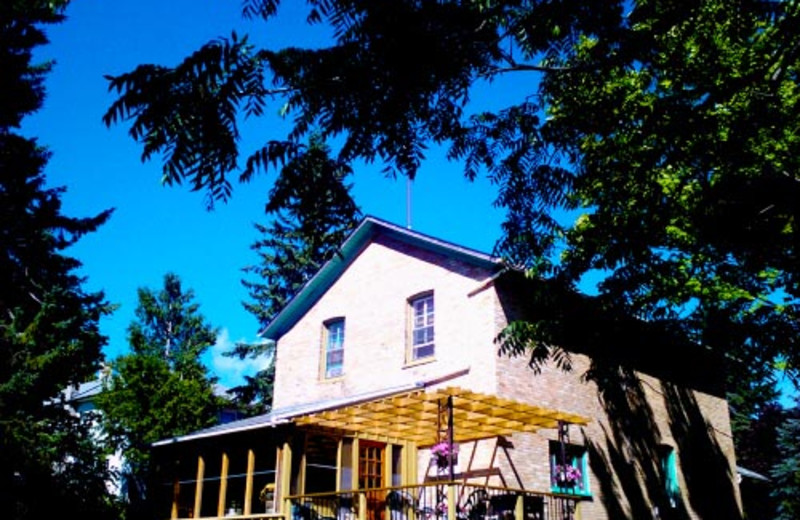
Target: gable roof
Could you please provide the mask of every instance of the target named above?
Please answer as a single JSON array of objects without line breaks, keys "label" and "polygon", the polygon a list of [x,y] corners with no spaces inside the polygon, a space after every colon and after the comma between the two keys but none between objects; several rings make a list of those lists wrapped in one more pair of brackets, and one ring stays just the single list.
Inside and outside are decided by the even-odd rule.
[{"label": "gable roof", "polygon": [[287,304],[259,334],[267,339],[277,340],[297,322],[339,278],[365,248],[379,235],[384,235],[408,245],[443,255],[446,257],[491,270],[499,271],[502,267],[500,259],[487,254],[408,229],[368,215],[357,226],[339,248],[337,254],[323,265],[320,269]]}]

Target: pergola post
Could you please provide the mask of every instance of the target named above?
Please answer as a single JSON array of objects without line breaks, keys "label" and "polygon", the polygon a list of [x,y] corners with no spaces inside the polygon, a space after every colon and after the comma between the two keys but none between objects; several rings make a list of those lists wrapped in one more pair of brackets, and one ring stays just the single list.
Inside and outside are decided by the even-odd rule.
[{"label": "pergola post", "polygon": [[[447,430],[449,449],[448,457],[449,479],[452,483],[454,479],[454,475],[453,436],[454,432],[453,417],[453,396],[451,395],[447,397],[448,419]],[[453,520],[452,518],[448,520]]]}]

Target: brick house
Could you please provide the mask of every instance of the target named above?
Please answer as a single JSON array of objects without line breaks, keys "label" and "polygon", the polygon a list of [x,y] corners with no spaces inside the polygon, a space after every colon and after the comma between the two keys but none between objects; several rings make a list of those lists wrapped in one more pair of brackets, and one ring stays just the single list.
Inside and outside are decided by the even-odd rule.
[{"label": "brick house", "polygon": [[[613,349],[603,348],[591,334],[591,318],[582,323],[579,302],[573,308],[574,345],[570,345],[573,370],[566,372],[551,362],[533,371],[524,356],[498,355],[497,335],[512,321],[538,309],[528,301],[535,283],[491,256],[367,216],[341,246],[339,255],[325,265],[262,333],[277,343],[273,412],[156,443],[154,452],[159,478],[153,503],[159,518],[235,516],[262,518],[358,520],[456,520],[538,519],[741,518],[740,503],[728,410],[716,361],[700,349],[672,344],[662,337],[634,328],[619,334]],[[432,447],[446,454],[433,458]]]}]

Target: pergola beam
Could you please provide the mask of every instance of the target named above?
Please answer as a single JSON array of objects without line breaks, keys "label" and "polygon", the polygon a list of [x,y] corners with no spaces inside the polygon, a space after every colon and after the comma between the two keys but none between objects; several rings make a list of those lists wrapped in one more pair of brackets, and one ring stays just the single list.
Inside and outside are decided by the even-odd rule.
[{"label": "pergola beam", "polygon": [[557,429],[559,421],[577,424],[588,424],[589,420],[582,416],[558,410],[553,410],[491,395],[478,393],[456,387],[450,387],[431,391],[417,390],[397,396],[386,397],[367,402],[299,416],[294,421],[299,425],[313,425],[401,439],[413,442],[422,447],[434,444],[441,437],[438,429],[439,403],[451,399],[453,439],[460,442],[522,432],[534,432],[540,429]]}]

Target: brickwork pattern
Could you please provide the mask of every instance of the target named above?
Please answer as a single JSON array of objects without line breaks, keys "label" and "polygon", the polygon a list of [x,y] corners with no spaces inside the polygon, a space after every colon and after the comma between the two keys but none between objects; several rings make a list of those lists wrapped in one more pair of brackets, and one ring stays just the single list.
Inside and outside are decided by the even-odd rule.
[{"label": "brickwork pattern", "polygon": [[[492,275],[486,270],[458,263],[441,256],[410,247],[403,243],[380,237],[364,250],[329,290],[278,342],[276,362],[275,408],[380,390],[444,375],[471,366],[485,367],[492,374],[496,358],[486,346],[491,344],[494,328],[493,316],[482,311],[492,296],[487,290],[468,296]],[[426,291],[434,291],[435,319],[435,355],[428,363],[406,363],[408,298]],[[344,377],[328,380],[321,379],[321,352],[323,322],[336,317],[345,318]],[[460,383],[488,392],[494,392],[494,380],[472,372]]]}]

